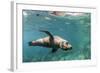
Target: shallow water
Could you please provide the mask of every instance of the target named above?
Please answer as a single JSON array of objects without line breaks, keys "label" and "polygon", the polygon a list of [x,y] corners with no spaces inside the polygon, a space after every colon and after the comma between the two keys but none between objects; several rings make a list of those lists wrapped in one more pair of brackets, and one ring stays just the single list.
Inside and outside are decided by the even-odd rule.
[{"label": "shallow water", "polygon": [[[82,15],[72,16],[74,15],[58,16],[53,16],[49,14],[51,12],[45,11],[37,11],[27,10],[23,10],[23,62],[32,62],[49,61],[58,61],[75,60],[82,60],[91,59],[91,49],[90,45],[91,41],[90,35],[91,31],[90,33],[91,22],[90,20],[91,18],[91,14],[89,13],[83,13]],[[48,36],[45,33],[37,31],[39,30],[37,29],[41,29],[50,31],[53,35],[57,35],[60,36],[65,39],[69,41],[71,44],[73,48],[73,49],[68,51],[64,51],[60,49],[56,52],[55,53],[51,53],[51,50],[53,49],[49,48],[42,47],[36,46],[32,46],[32,47],[28,45],[28,42],[34,40],[38,40],[36,39],[42,38]]]}]

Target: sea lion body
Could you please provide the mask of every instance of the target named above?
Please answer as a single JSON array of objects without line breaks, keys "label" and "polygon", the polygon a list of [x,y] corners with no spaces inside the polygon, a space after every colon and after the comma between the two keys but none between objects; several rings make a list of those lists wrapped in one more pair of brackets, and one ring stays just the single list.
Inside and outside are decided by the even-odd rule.
[{"label": "sea lion body", "polygon": [[[50,40],[49,39],[51,38],[47,37],[43,37],[45,38],[41,38],[35,41],[32,41],[32,43],[42,43],[40,44],[43,45],[43,46],[52,48],[51,43],[50,45]],[[67,41],[58,36],[54,36],[54,46],[59,47],[57,48],[61,48],[60,44],[62,44],[60,43],[66,41],[67,43]],[[33,44],[33,45],[34,45],[35,44]]]},{"label": "sea lion body", "polygon": [[[29,45],[32,46],[40,46],[45,47],[52,48],[52,52],[55,52],[60,48],[64,50],[68,50],[72,49],[71,43],[70,45],[69,42],[66,40],[65,40],[62,38],[58,36],[52,36],[51,33],[47,32],[45,33],[49,34],[49,36],[42,38],[38,39],[34,41],[29,42]],[[45,32],[44,30],[43,32]]]}]

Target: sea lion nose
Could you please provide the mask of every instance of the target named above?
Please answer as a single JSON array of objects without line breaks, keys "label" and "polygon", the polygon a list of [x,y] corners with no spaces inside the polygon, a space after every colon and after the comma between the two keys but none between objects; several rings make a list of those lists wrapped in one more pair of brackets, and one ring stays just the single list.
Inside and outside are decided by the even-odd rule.
[{"label": "sea lion nose", "polygon": [[28,45],[31,46],[32,46],[32,42],[28,42]]},{"label": "sea lion nose", "polygon": [[70,50],[72,50],[72,47],[70,47]]}]

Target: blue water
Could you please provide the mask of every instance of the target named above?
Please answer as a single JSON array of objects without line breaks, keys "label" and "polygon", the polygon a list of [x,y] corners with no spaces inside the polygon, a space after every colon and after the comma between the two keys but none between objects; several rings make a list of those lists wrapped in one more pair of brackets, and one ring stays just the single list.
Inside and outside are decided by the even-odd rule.
[{"label": "blue water", "polygon": [[[23,62],[33,62],[50,61],[59,61],[76,60],[84,60],[91,59],[91,40],[90,36],[91,24],[91,14],[89,13],[83,13],[83,14],[79,16],[80,15],[75,16],[71,15],[61,16],[55,16],[48,14],[51,12],[45,11],[41,11],[23,10]],[[37,31],[39,30],[37,29],[41,29],[50,31],[53,35],[57,35],[69,41],[71,44],[73,48],[73,49],[68,51],[64,51],[60,49],[56,52],[55,53],[51,53],[51,50],[53,49],[43,47],[35,46],[29,46],[28,43],[29,41],[36,40],[40,38],[46,37],[47,35],[45,33]]]}]

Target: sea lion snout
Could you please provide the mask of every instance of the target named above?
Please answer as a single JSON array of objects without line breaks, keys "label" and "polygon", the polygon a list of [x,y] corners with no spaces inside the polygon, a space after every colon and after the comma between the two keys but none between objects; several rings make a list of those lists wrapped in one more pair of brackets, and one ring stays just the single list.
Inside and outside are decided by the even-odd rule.
[{"label": "sea lion snout", "polygon": [[68,50],[72,50],[72,45],[70,44],[68,44]]},{"label": "sea lion snout", "polygon": [[61,48],[66,51],[68,50],[72,50],[72,47],[67,47],[69,48]]},{"label": "sea lion snout", "polygon": [[69,48],[72,49],[72,47]]},{"label": "sea lion snout", "polygon": [[72,45],[70,44],[68,44],[68,48],[71,48],[72,50]]},{"label": "sea lion snout", "polygon": [[71,50],[72,50],[72,46],[68,49]]}]

